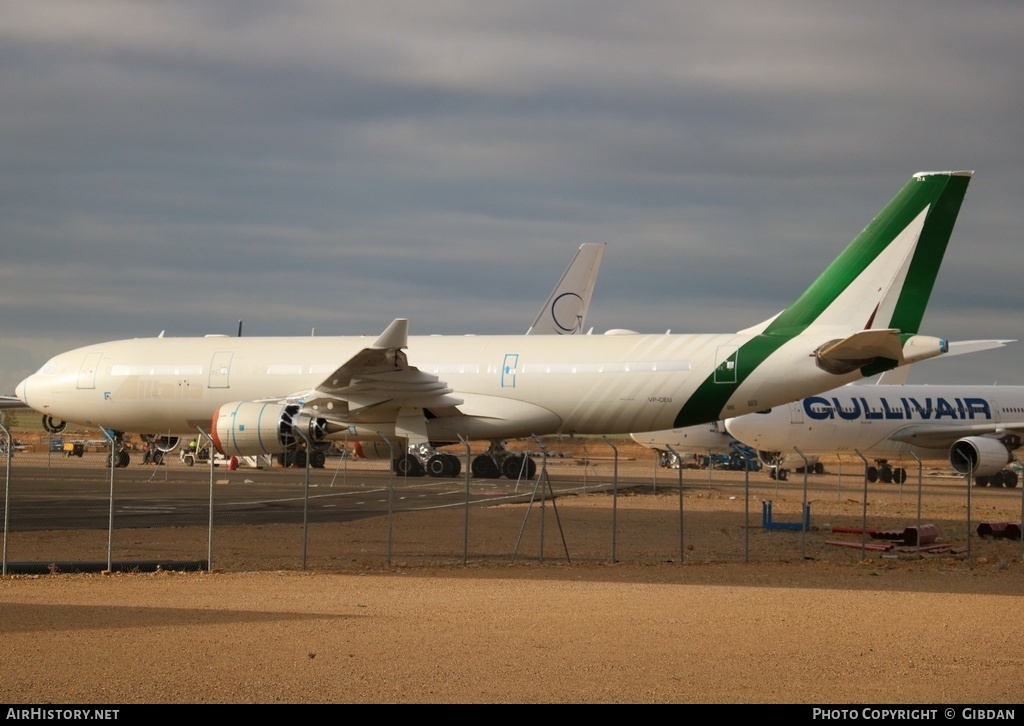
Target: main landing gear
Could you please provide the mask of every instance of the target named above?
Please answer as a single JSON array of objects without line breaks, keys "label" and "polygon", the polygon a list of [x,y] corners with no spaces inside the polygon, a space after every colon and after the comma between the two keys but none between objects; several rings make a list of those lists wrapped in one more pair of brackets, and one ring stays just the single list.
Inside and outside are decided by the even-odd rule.
[{"label": "main landing gear", "polygon": [[105,463],[106,468],[125,468],[130,465],[131,457],[124,443],[124,432],[112,431],[105,431],[107,437],[113,441],[113,445]]},{"label": "main landing gear", "polygon": [[1017,472],[1012,469],[1003,469],[995,474],[987,476],[976,476],[975,481],[975,487],[995,487],[1016,488],[1019,479]]},{"label": "main landing gear", "polygon": [[875,465],[867,467],[866,475],[869,483],[874,483],[880,480],[882,483],[895,483],[901,485],[906,481],[907,477],[906,470],[902,467],[893,467],[884,459],[875,461]]},{"label": "main landing gear", "polygon": [[307,459],[310,468],[319,469],[324,468],[326,461],[326,454],[324,449],[314,447],[309,453],[305,448],[299,447],[276,455],[275,460],[277,464],[284,468],[305,468],[307,464]]},{"label": "main landing gear", "polygon": [[[436,450],[430,443],[413,446],[403,455],[393,461],[393,471],[400,476],[413,477],[429,476],[436,478],[452,478],[460,475],[463,460],[454,454]],[[537,466],[535,461],[527,455],[509,452],[501,442],[491,444],[487,451],[474,457],[471,462],[471,473],[474,478],[487,479],[495,479],[504,476],[509,479],[532,478],[536,475]]]}]

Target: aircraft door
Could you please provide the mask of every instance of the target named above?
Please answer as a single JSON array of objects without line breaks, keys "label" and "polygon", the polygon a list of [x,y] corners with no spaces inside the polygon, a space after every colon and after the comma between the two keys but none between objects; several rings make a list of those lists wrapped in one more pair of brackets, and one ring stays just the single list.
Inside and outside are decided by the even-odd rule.
[{"label": "aircraft door", "polygon": [[736,383],[738,375],[737,368],[737,358],[739,350],[738,346],[719,346],[716,353],[716,367],[714,373],[714,383],[732,384]]},{"label": "aircraft door", "polygon": [[514,388],[516,385],[516,377],[518,361],[518,354],[505,354],[502,370],[501,385],[502,388]]},{"label": "aircraft door", "polygon": [[80,369],[77,384],[77,389],[95,389],[95,378],[99,363],[102,357],[102,353],[90,353],[85,358]]},{"label": "aircraft door", "polygon": [[796,401],[789,404],[791,416],[791,424],[798,425],[802,425],[804,420],[803,413],[803,405],[802,401]]},{"label": "aircraft door", "polygon": [[219,351],[214,353],[211,363],[208,388],[229,388],[229,380],[230,366],[233,353],[229,351]]}]

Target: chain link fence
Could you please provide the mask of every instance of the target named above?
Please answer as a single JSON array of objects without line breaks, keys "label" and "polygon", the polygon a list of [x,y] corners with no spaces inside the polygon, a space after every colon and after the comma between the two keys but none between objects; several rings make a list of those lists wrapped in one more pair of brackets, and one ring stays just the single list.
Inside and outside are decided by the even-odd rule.
[{"label": "chain link fence", "polygon": [[[769,480],[765,473],[714,469],[714,457],[703,457],[708,468],[666,468],[654,451],[605,438],[515,442],[516,449],[537,463],[535,475],[486,479],[467,476],[477,445],[449,448],[462,462],[457,477],[410,477],[395,475],[388,446],[376,446],[378,459],[357,459],[347,441],[300,461],[274,457],[227,459],[215,453],[202,430],[191,440],[131,437],[115,441],[94,430],[70,428],[55,434],[27,424],[30,414],[8,415],[0,433],[0,453],[5,464],[3,515],[3,573],[98,571],[316,569],[429,564],[466,565],[481,562],[747,562],[836,557],[890,556],[893,547],[915,544],[929,553],[935,541],[899,542],[900,528],[929,533],[925,525],[938,527],[946,555],[1024,558],[1019,529],[1024,513],[1024,490],[975,490],[938,468],[912,462],[902,483],[869,482],[858,459],[832,462],[827,472],[791,475],[788,481]],[[888,527],[892,548],[874,536]],[[936,493],[922,498],[925,478]],[[983,538],[976,529],[981,523],[991,525]],[[972,497],[985,497],[972,511]],[[596,498],[603,506],[582,506]]]}]

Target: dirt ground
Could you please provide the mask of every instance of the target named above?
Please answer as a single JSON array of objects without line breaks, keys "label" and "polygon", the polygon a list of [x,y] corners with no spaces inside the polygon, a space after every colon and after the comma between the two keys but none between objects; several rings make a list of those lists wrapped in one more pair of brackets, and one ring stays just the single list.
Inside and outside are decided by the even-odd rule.
[{"label": "dirt ground", "polygon": [[[32,704],[248,703],[604,703],[1015,704],[1024,682],[1024,632],[1015,621],[1024,596],[1021,542],[980,536],[968,529],[965,507],[972,506],[972,522],[1020,521],[1020,491],[975,490],[968,506],[962,484],[955,481],[922,499],[922,512],[939,535],[925,550],[855,532],[865,518],[873,530],[894,531],[917,525],[918,500],[913,487],[871,490],[866,503],[856,483],[815,491],[809,532],[764,530],[761,501],[772,499],[776,521],[798,521],[804,495],[798,477],[780,485],[759,477],[747,498],[744,489],[702,485],[700,472],[686,472],[680,533],[680,491],[666,487],[561,497],[542,510],[524,504],[426,511],[315,527],[315,537],[332,542],[331,560],[315,560],[304,570],[283,559],[279,568],[246,555],[253,540],[295,539],[295,527],[282,525],[218,529],[218,556],[213,573],[7,575],[0,582],[4,653],[0,668],[6,702]],[[207,533],[196,527],[167,534],[201,541]]]}]

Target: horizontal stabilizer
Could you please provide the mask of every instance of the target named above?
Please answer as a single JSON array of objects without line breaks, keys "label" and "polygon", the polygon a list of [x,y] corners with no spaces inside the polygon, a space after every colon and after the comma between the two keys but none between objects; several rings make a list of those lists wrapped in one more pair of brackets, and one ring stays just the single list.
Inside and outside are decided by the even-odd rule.
[{"label": "horizontal stabilizer", "polygon": [[883,357],[895,360],[902,359],[902,342],[899,335],[900,331],[896,329],[872,329],[860,331],[841,340],[828,344],[821,349],[818,354],[819,359],[830,361],[851,361],[872,359],[876,357]]},{"label": "horizontal stabilizer", "polygon": [[913,335],[901,335],[898,329],[870,329],[858,332],[839,340],[832,341],[820,347],[815,354],[819,367],[828,372],[841,375],[870,364],[879,359],[891,361],[896,365],[903,365],[928,359],[947,352],[949,347],[945,340],[931,336]]},{"label": "horizontal stabilizer", "polygon": [[[948,350],[944,357],[952,356],[983,351],[1005,347],[1009,343],[1018,342],[1012,339],[985,339],[983,340],[957,341],[948,342]],[[884,372],[878,379],[877,384],[894,385],[904,385],[908,382],[909,366],[904,366]]]},{"label": "horizontal stabilizer", "polygon": [[1012,339],[1001,340],[999,339],[988,339],[986,340],[954,341],[949,343],[949,350],[947,355],[960,355],[960,354],[977,352],[1005,347],[1006,344],[1018,341]]}]

